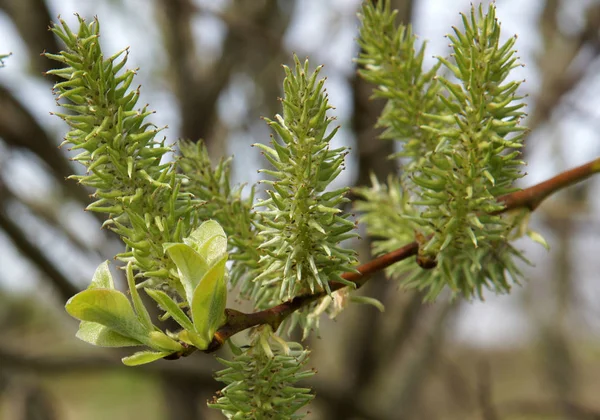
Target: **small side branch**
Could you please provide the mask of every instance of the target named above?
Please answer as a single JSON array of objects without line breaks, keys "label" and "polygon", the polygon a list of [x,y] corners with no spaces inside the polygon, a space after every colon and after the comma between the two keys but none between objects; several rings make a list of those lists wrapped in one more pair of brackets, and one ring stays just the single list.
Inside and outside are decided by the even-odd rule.
[{"label": "small side branch", "polygon": [[503,213],[508,210],[519,208],[527,208],[533,211],[540,205],[542,201],[552,194],[560,190],[582,181],[597,173],[600,173],[600,157],[590,162],[580,166],[561,173],[545,181],[528,188],[498,197],[498,201],[505,204],[505,208],[495,214]]}]

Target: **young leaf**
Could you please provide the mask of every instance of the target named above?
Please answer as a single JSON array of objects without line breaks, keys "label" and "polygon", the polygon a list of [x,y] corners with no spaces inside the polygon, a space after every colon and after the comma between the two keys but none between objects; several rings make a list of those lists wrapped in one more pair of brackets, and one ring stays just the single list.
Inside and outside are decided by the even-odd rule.
[{"label": "young leaf", "polygon": [[147,342],[148,331],[139,321],[133,310],[129,301],[124,294],[116,290],[100,289],[93,289],[80,292],[67,301],[66,308],[67,312],[72,316],[82,321],[88,321],[97,323],[105,326],[121,335],[132,338],[141,342]]},{"label": "young leaf", "polygon": [[120,334],[103,325],[93,322],[85,321],[81,321],[79,328],[76,334],[76,337],[83,341],[97,346],[106,347],[120,347],[139,346],[144,345],[139,341],[134,339]]},{"label": "young leaf", "polygon": [[190,234],[189,239],[196,244],[200,246],[206,242],[210,239],[216,236],[226,236],[225,232],[219,223],[213,220],[209,220],[204,222],[196,229]]},{"label": "young leaf", "polygon": [[133,272],[132,263],[128,262],[126,270],[126,275],[129,288],[132,299],[134,309],[138,318],[139,322],[143,324],[146,329],[150,331],[155,328],[149,314],[144,305],[141,299],[138,291],[135,284],[134,276]]},{"label": "young leaf", "polygon": [[209,340],[203,335],[201,335],[195,332],[190,330],[191,331],[182,331],[180,334],[180,340],[185,341],[191,344],[200,350],[204,350],[208,348],[209,345],[212,340],[211,336]]},{"label": "young leaf", "polygon": [[192,323],[188,317],[175,301],[168,295],[166,293],[159,290],[145,289],[146,293],[154,300],[159,304],[161,308],[167,312],[181,327],[187,330],[193,330],[194,328]]},{"label": "young leaf", "polygon": [[122,363],[128,366],[136,366],[149,363],[158,360],[167,356],[174,352],[161,352],[145,351],[135,352],[132,356],[122,358]]},{"label": "young leaf", "polygon": [[195,291],[191,307],[192,317],[196,332],[203,338],[210,342],[214,334],[224,320],[224,314],[227,296],[227,290],[225,276],[227,257],[226,253],[204,276]]},{"label": "young leaf", "polygon": [[253,207],[255,190],[253,186],[243,195],[244,185],[231,186],[231,172],[232,158],[222,158],[215,166],[211,161],[206,146],[202,141],[195,142],[181,141],[178,145],[181,156],[177,161],[179,167],[186,178],[186,182],[180,187],[182,192],[191,194],[204,202],[194,210],[194,215],[200,220],[212,219],[220,224],[227,235],[230,247],[229,251],[231,264],[228,281],[234,286],[240,284],[240,295],[248,297],[253,286],[253,278],[257,276],[260,270],[257,262],[261,256],[258,247],[261,242],[257,235],[254,222],[258,219]]},{"label": "young leaf", "polygon": [[188,244],[164,244],[165,251],[177,267],[179,278],[185,291],[187,302],[191,305],[194,292],[204,274],[208,269],[208,265],[205,259]]},{"label": "young leaf", "polygon": [[223,256],[227,251],[227,240],[226,236],[222,235],[216,235],[211,237],[198,248],[199,254],[203,256],[206,260],[209,266],[213,264]]},{"label": "young leaf", "polygon": [[90,285],[89,285],[88,289],[115,289],[114,281],[110,272],[109,268],[109,264],[108,260],[100,264],[95,271]]},{"label": "young leaf", "polygon": [[161,351],[174,351],[172,352],[180,351],[183,349],[182,345],[161,331],[154,331],[149,334],[150,346],[155,349]]},{"label": "young leaf", "polygon": [[205,222],[198,228],[193,231],[187,241],[183,240],[193,247],[207,262],[209,266],[217,260],[227,251],[227,237],[223,229],[219,223],[213,220],[210,220]]}]

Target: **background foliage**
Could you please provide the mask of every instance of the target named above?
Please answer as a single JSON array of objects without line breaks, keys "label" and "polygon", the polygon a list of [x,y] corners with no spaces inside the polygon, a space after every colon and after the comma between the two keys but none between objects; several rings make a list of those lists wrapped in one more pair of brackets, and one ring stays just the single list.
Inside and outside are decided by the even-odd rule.
[{"label": "background foliage", "polygon": [[[324,323],[321,334],[328,340],[312,340],[313,364],[320,372],[312,384],[320,397],[311,407],[315,418],[392,418],[400,406],[406,418],[591,418],[598,413],[597,337],[598,329],[596,262],[591,256],[597,252],[597,203],[592,198],[598,181],[592,181],[562,193],[539,209],[534,220],[554,246],[550,255],[527,254],[539,267],[526,272],[531,281],[511,296],[499,299],[486,295],[488,310],[465,303],[453,306],[443,300],[434,305],[422,305],[420,293],[397,293],[395,284],[374,280],[364,293],[384,300],[388,312],[383,318],[373,308],[353,308],[334,324]],[[134,412],[147,418],[197,418],[217,386],[208,375],[217,366],[201,355],[176,364],[164,362],[142,371],[125,371],[117,364],[120,354],[92,351],[73,342],[74,324],[60,313],[61,303],[82,287],[100,262],[120,251],[119,242],[98,227],[101,222],[92,215],[80,216],[80,207],[90,200],[76,185],[61,180],[74,170],[56,147],[65,128],[48,121],[35,104],[46,100],[43,113],[53,105],[47,91],[52,78],[41,80],[40,74],[52,65],[38,56],[41,51],[57,52],[57,41],[46,29],[50,20],[60,12],[69,20],[71,12],[52,2],[1,0],[2,17],[13,25],[3,29],[24,41],[0,49],[13,52],[0,76],[1,198],[0,226],[4,232],[0,276],[3,282],[0,326],[4,339],[0,351],[1,405],[8,418],[130,418]],[[167,137],[205,138],[214,159],[231,151],[243,162],[232,170],[238,180],[250,177],[259,155],[251,159],[247,146],[258,139],[268,140],[268,132],[257,116],[275,114],[281,81],[280,63],[289,61],[290,49],[327,65],[332,103],[340,109],[343,142],[353,146],[357,157],[350,164],[345,183],[366,186],[370,169],[383,181],[397,163],[383,158],[394,151],[391,143],[375,142],[372,125],[382,103],[367,100],[371,90],[346,65],[355,54],[336,53],[356,35],[356,5],[337,3],[295,6],[290,2],[233,2],[221,6],[183,0],[154,2],[143,11],[135,1],[104,2],[81,12],[91,16],[98,13],[105,25],[114,20],[115,33],[127,26],[117,16],[140,12],[131,23],[129,44],[138,38],[152,47],[137,57],[146,96],[141,102],[166,103],[164,120],[180,120]],[[519,33],[521,59],[528,64],[528,126],[532,128],[526,151],[531,183],[580,162],[589,155],[598,155],[594,93],[600,9],[594,2],[532,1],[521,25],[511,24],[522,11],[510,2],[498,5],[506,33]],[[437,33],[428,34],[426,22],[438,15],[434,2],[404,2],[395,4],[401,11],[399,19],[417,23],[416,33],[440,43]],[[474,318],[491,318],[483,327],[493,336],[483,348]],[[210,25],[228,28],[216,42],[208,42]],[[322,34],[305,25],[314,20],[314,12],[323,20]],[[244,200],[224,191],[223,198],[243,208]],[[20,285],[27,280],[35,292],[24,295]],[[441,28],[457,24],[453,10]],[[124,45],[107,36],[108,45]]]}]

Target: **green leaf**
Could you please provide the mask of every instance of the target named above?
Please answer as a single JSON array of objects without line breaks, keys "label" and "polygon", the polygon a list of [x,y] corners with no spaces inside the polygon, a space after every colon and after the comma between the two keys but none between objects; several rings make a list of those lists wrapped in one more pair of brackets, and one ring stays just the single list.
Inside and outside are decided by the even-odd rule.
[{"label": "green leaf", "polygon": [[82,321],[88,321],[97,323],[105,326],[119,334],[146,343],[148,338],[149,331],[139,321],[133,310],[129,301],[124,294],[116,290],[102,289],[89,289],[81,292],[72,297],[66,304],[66,310],[72,316]]},{"label": "green leaf", "polygon": [[93,322],[81,321],[79,328],[75,336],[85,342],[98,346],[105,347],[119,347],[140,346],[144,344],[132,338],[120,334],[103,325]]},{"label": "green leaf", "polygon": [[195,346],[198,350],[203,350],[207,349],[210,343],[203,337],[202,337],[193,330],[183,330],[178,333],[178,340],[187,344]]},{"label": "green leaf", "polygon": [[138,319],[146,329],[150,331],[154,329],[154,326],[150,317],[150,316],[143,303],[136,287],[133,272],[133,266],[131,262],[128,262],[126,269],[126,275],[129,288],[132,299],[133,305]]},{"label": "green leaf", "polygon": [[180,243],[178,244],[164,244],[165,251],[177,267],[179,278],[184,288],[188,302],[191,305],[194,292],[200,281],[208,269],[208,265],[205,259],[189,245]]},{"label": "green leaf", "polygon": [[95,271],[90,285],[87,289],[115,289],[114,281],[109,269],[109,264],[108,260],[100,264]]},{"label": "green leaf", "polygon": [[210,339],[206,339],[206,337],[202,336],[199,334],[193,331],[186,331],[187,333],[185,336],[189,341],[192,344],[199,350],[203,350],[207,349],[209,345],[212,340],[211,336]]},{"label": "green leaf", "polygon": [[216,236],[226,236],[225,232],[219,223],[214,220],[208,220],[203,223],[190,234],[189,239],[193,242],[199,247],[201,246],[210,239]]},{"label": "green leaf", "polygon": [[213,220],[210,220],[205,222],[199,227],[193,231],[185,242],[196,250],[207,262],[209,266],[218,260],[223,254],[227,252],[227,237],[223,229],[219,223]]},{"label": "green leaf", "polygon": [[183,350],[183,346],[178,342],[171,338],[161,331],[154,331],[149,334],[150,343],[151,347],[157,350],[164,351],[179,351]]},{"label": "green leaf", "polygon": [[122,363],[128,366],[136,366],[149,363],[158,360],[167,356],[174,352],[161,352],[145,351],[135,352],[132,356],[122,358]]},{"label": "green leaf", "polygon": [[208,239],[198,250],[198,251],[206,260],[210,266],[220,259],[227,251],[227,237],[223,235],[215,236]]},{"label": "green leaf", "polygon": [[192,317],[196,332],[205,339],[210,342],[218,328],[223,324],[227,295],[227,290],[225,276],[227,257],[226,253],[205,275],[194,292],[193,300],[191,305]]},{"label": "green leaf", "polygon": [[164,292],[159,290],[155,290],[146,288],[145,290],[148,295],[159,304],[161,308],[167,312],[181,327],[187,330],[193,330],[194,328],[192,322],[184,312],[179,306],[169,295]]}]

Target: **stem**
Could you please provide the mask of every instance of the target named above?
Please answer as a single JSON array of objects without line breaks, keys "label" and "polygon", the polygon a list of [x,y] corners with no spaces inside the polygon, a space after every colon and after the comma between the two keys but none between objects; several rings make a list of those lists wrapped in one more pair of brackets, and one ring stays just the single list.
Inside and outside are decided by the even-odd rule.
[{"label": "stem", "polygon": [[506,207],[494,214],[502,213],[505,211],[517,208],[527,208],[533,212],[540,204],[543,200],[552,194],[562,189],[582,181],[595,174],[600,172],[600,157],[590,162],[575,168],[568,170],[534,186],[518,191],[498,197],[498,201],[504,203]]},{"label": "stem", "polygon": [[[220,348],[227,339],[239,332],[258,325],[269,324],[275,331],[285,318],[297,310],[328,295],[323,291],[317,293],[297,296],[290,300],[265,310],[248,314],[231,309],[226,309],[227,321],[216,333],[209,347],[205,352],[212,352]],[[562,173],[545,181],[525,189],[498,197],[497,200],[506,206],[496,214],[519,208],[527,208],[532,211],[536,209],[545,198],[562,189],[584,180],[593,175],[600,172],[600,157],[593,161]],[[344,279],[351,281],[359,288],[367,282],[368,276],[382,270],[395,263],[418,254],[418,243],[415,241],[389,253],[383,255],[357,267],[357,272],[349,272],[342,275]],[[332,282],[330,285],[333,292],[347,286],[341,283]]]}]

